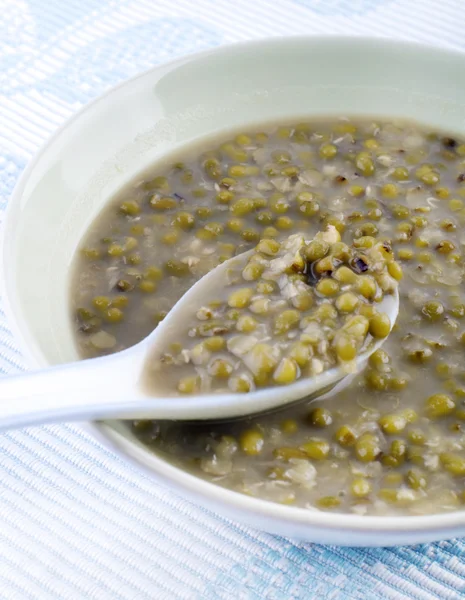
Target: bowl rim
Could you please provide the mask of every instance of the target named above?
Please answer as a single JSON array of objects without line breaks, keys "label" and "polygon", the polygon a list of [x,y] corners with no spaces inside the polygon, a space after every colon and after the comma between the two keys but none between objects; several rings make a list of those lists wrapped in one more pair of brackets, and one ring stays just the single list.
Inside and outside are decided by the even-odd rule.
[{"label": "bowl rim", "polygon": [[[106,424],[93,422],[81,426],[107,448],[126,461],[171,487],[195,497],[202,503],[203,498],[208,504],[219,503],[232,511],[237,510],[244,514],[269,518],[273,520],[317,530],[330,530],[342,533],[397,533],[420,532],[433,534],[438,531],[444,538],[446,531],[453,534],[455,529],[465,526],[465,510],[414,516],[389,516],[359,515],[351,513],[333,513],[284,505],[245,495],[209,482],[177,467],[157,455],[144,450],[135,443],[124,437],[128,447],[123,450],[113,437],[105,432]],[[43,142],[18,179],[4,213],[0,239],[0,272],[4,284],[2,298],[8,325],[28,365],[39,367],[50,366],[41,354],[31,348],[32,336],[28,339],[20,322],[19,313],[13,308],[15,293],[11,272],[8,267],[8,258],[12,251],[11,240],[14,228],[10,226],[19,211],[21,198],[30,177],[43,154],[64,135],[69,127],[120,90],[151,74],[155,75],[163,70],[199,60],[211,54],[226,57],[232,52],[245,51],[253,53],[273,46],[304,45],[323,46],[328,43],[337,44],[342,48],[347,45],[358,45],[369,48],[375,46],[378,52],[400,49],[410,53],[430,53],[457,58],[465,61],[465,52],[456,48],[385,37],[330,34],[315,35],[275,36],[226,44],[161,63],[115,85],[77,111]],[[144,457],[154,464],[150,467]]]}]

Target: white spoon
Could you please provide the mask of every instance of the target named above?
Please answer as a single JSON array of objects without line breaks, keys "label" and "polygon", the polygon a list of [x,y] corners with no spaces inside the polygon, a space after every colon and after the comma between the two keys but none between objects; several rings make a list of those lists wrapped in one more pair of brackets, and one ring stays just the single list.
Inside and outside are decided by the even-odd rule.
[{"label": "white spoon", "polygon": [[[0,430],[54,422],[84,421],[111,418],[141,419],[145,418],[179,420],[221,419],[268,411],[309,396],[321,396],[331,389],[338,390],[348,384],[353,377],[338,366],[311,378],[301,378],[291,385],[263,388],[247,394],[222,394],[155,397],[144,389],[143,381],[144,367],[148,358],[152,359],[166,349],[166,341],[186,324],[186,315],[192,316],[192,307],[200,307],[205,300],[215,296],[215,291],[227,285],[227,270],[245,265],[254,249],[221,264],[202,278],[180,299],[167,316],[147,338],[129,349],[108,356],[80,361],[43,370],[0,379]],[[400,308],[397,289],[393,295],[386,295],[377,308],[388,315],[394,325]],[[361,371],[369,356],[386,341],[369,339],[356,359],[356,371]]]}]

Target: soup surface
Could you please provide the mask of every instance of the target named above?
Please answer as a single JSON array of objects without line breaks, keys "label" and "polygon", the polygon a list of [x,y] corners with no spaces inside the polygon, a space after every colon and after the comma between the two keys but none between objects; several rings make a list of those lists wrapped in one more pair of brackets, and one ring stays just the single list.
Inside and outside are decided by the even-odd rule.
[{"label": "soup surface", "polygon": [[[367,367],[344,391],[322,402],[303,403],[274,414],[226,423],[158,423],[145,420],[128,424],[144,445],[183,468],[217,484],[253,496],[312,509],[373,514],[423,514],[461,509],[465,502],[465,347],[464,228],[465,220],[465,142],[411,123],[365,120],[334,119],[266,128],[191,148],[167,164],[158,166],[120,193],[105,209],[86,235],[77,263],[71,293],[77,341],[82,357],[99,356],[129,347],[147,336],[193,283],[221,262],[256,246],[263,239],[280,241],[295,233],[312,240],[316,233],[333,225],[347,245],[369,248],[379,242],[391,246],[398,261],[389,273],[400,281],[400,314],[386,344],[372,356]],[[287,364],[297,366],[315,350],[299,326],[295,340],[300,350]],[[239,331],[246,322],[230,313],[227,322]],[[201,336],[206,343],[211,340],[218,332]],[[253,371],[247,375],[252,387],[255,383]],[[319,322],[323,323],[332,315],[322,314]],[[320,305],[326,304],[317,290]]]}]

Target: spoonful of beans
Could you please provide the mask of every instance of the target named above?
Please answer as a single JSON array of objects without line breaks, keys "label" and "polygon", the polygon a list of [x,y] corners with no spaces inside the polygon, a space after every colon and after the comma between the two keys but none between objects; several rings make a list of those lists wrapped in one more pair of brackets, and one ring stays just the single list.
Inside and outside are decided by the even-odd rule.
[{"label": "spoonful of beans", "polygon": [[380,347],[391,331],[399,311],[398,282],[403,275],[389,244],[367,237],[356,239],[351,247],[343,243],[336,229],[330,226],[310,240],[297,233],[280,242],[263,238],[254,249],[226,261],[199,280],[176,304],[154,331],[140,343],[121,352],[0,380],[0,429],[27,426],[47,422],[112,418],[135,419],[145,418],[195,420],[237,417],[275,409],[303,398],[319,398],[342,389],[363,368],[370,355]]}]

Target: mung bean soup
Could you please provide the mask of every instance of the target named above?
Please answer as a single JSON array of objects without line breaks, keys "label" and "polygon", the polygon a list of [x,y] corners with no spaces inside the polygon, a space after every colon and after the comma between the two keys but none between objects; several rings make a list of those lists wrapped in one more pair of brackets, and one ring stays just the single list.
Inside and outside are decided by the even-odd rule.
[{"label": "mung bean soup", "polygon": [[[342,238],[337,249],[389,247],[397,259],[389,261],[389,276],[399,284],[400,310],[398,319],[383,347],[372,355],[367,366],[344,391],[324,401],[298,404],[276,413],[225,423],[190,423],[139,421],[127,425],[147,448],[182,468],[214,483],[245,494],[307,509],[385,515],[417,515],[462,509],[465,502],[465,259],[462,229],[465,223],[465,141],[409,122],[334,118],[238,133],[179,154],[172,162],[154,167],[111,201],[87,233],[77,260],[72,292],[76,340],[83,359],[123,350],[147,336],[191,285],[224,260],[262,244],[275,248],[295,233],[310,241],[318,232],[334,228]],[[253,338],[254,328],[280,315],[268,312],[248,314],[230,305],[222,320],[228,331],[209,329],[195,341],[211,379],[246,393],[262,382],[251,369],[235,376],[233,364],[221,362],[225,332]],[[278,385],[310,365],[315,356],[315,341],[306,336],[295,315],[288,314],[276,336],[292,336],[292,351],[278,375],[276,358],[266,374],[265,384]],[[311,293],[318,304],[317,324],[324,327],[361,299],[349,294],[338,308],[332,294],[335,284],[316,285]],[[356,292],[376,293],[369,275],[354,272]],[[321,258],[329,262],[331,275],[346,266],[329,246]],[[250,279],[251,294],[267,295],[264,281]],[[196,390],[197,378],[186,389],[178,388],[178,394]],[[345,292],[336,276],[338,292]]]},{"label": "mung bean soup", "polygon": [[386,338],[391,328],[390,316],[384,310],[383,299],[396,291],[402,268],[393,260],[393,251],[390,244],[370,238],[356,239],[351,247],[341,241],[341,235],[332,224],[324,231],[319,232],[309,242],[299,233],[291,235],[280,242],[274,239],[262,239],[254,249],[231,259],[212,272],[213,278],[197,299],[191,299],[182,317],[178,317],[163,337],[162,347],[149,354],[142,382],[147,392],[158,396],[173,394],[246,393],[262,387],[292,384],[301,378],[318,376],[325,371],[337,367],[344,373],[357,371],[356,358],[362,352],[374,351],[374,340]]}]

